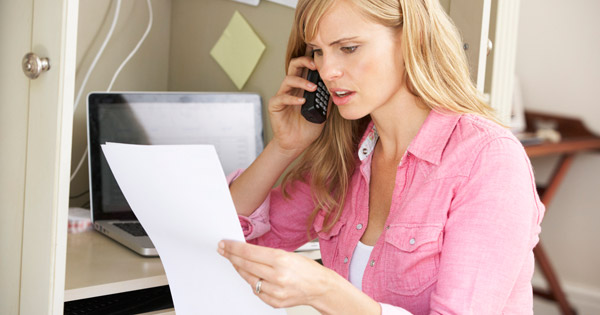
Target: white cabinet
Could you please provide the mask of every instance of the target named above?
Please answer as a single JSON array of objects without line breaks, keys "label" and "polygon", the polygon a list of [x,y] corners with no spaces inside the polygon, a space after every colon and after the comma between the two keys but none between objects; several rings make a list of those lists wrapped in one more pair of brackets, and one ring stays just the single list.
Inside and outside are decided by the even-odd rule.
[{"label": "white cabinet", "polygon": [[[64,286],[67,216],[73,118],[72,105],[75,93],[76,51],[83,52],[90,48],[95,52],[99,45],[76,48],[78,7],[97,5],[98,1],[80,0],[5,0],[0,3],[0,38],[1,44],[0,102],[0,218],[0,314],[59,314],[62,309]],[[264,101],[274,94],[284,74],[283,63],[285,44],[291,24],[292,10],[264,0],[259,8],[246,6],[233,1],[213,0],[151,0],[159,9],[156,14],[165,18],[156,20],[147,44],[141,50],[158,52],[160,63],[157,68],[151,53],[145,61],[133,61],[122,74],[122,82],[132,82],[159,73],[154,82],[168,90],[233,90],[233,86],[213,62],[208,53],[234,10],[239,10],[263,35],[268,49],[246,87],[261,92]],[[441,1],[464,34],[474,78],[479,87],[490,93],[491,103],[507,118],[511,102],[519,0]],[[30,50],[50,59],[51,69],[35,81],[26,80],[20,69],[20,58]],[[136,0],[135,5],[123,18],[130,20],[133,14],[146,15],[145,0]],[[95,27],[107,27],[110,23],[110,5],[96,12],[101,23]],[[83,113],[75,116],[75,138],[83,138],[85,125]],[[142,35],[123,35],[130,27],[117,28],[115,46],[125,38],[137,38]],[[77,163],[85,144],[83,140],[75,143],[73,163]],[[80,193],[88,183],[85,179],[74,183],[73,193]],[[493,54],[486,55],[488,36],[494,43]],[[103,36],[92,33],[92,38],[102,42]],[[123,58],[115,56],[111,60],[117,65]],[[138,18],[139,24],[145,26],[146,18]],[[271,27],[274,22],[282,27]],[[105,89],[104,85],[93,89]]]},{"label": "white cabinet", "polygon": [[[75,48],[78,0],[51,1],[47,0],[10,0],[0,2],[0,21],[1,60],[0,113],[1,138],[0,147],[1,160],[0,197],[0,314],[57,314],[61,312],[63,299],[68,197],[68,176],[70,161],[72,117],[72,104],[75,70]],[[40,56],[49,58],[51,69],[34,80],[28,80],[21,70],[21,58],[30,51]]]}]

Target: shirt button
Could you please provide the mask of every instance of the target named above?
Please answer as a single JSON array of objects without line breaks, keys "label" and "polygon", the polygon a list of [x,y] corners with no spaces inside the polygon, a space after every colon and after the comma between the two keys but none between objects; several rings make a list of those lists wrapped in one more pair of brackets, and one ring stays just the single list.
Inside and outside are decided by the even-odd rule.
[{"label": "shirt button", "polygon": [[390,228],[389,224],[386,228],[386,230],[389,230]]},{"label": "shirt button", "polygon": [[372,260],[371,261],[369,264],[372,268],[373,267],[375,263],[375,260],[374,259]]},{"label": "shirt button", "polygon": [[367,156],[368,150],[367,148],[363,148],[362,152],[365,156],[366,154]]},{"label": "shirt button", "polygon": [[409,241],[410,245],[414,245],[415,243],[416,242],[414,238],[411,238]]},{"label": "shirt button", "polygon": [[363,225],[359,223],[356,227],[357,230],[361,230],[363,227]]},{"label": "shirt button", "polygon": [[345,257],[344,260],[344,264],[348,263],[349,260],[348,257]]}]

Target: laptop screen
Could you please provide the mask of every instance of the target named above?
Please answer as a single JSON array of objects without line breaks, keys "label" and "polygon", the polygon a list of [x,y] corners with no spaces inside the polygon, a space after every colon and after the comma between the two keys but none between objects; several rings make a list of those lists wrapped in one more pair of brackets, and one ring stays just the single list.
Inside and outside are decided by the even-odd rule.
[{"label": "laptop screen", "polygon": [[103,155],[100,145],[109,142],[136,144],[213,144],[219,156],[225,174],[250,165],[263,149],[262,130],[261,98],[258,94],[238,93],[180,93],[174,92],[152,93],[128,93],[91,93],[88,97],[88,141],[91,209],[93,220],[132,220],[136,219],[121,191]]}]

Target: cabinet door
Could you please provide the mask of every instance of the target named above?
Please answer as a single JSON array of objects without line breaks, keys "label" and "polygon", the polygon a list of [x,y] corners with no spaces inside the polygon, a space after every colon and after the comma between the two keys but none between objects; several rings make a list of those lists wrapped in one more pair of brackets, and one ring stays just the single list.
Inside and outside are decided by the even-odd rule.
[{"label": "cabinet door", "polygon": [[0,314],[19,314],[19,296],[21,255],[24,197],[26,149],[27,139],[28,101],[29,81],[22,73],[20,61],[24,54],[31,49],[31,39],[33,0],[10,0],[0,2],[0,70],[0,127],[0,251],[1,255],[0,262]]},{"label": "cabinet door", "polygon": [[[489,103],[497,112],[498,117],[505,123],[509,125],[513,98],[516,48],[520,0],[451,0],[446,6],[451,17],[459,29],[463,38],[472,78],[478,89],[483,92],[485,90],[489,95]],[[488,43],[494,43],[492,52],[488,57]],[[486,68],[491,73],[486,73]],[[486,82],[486,77],[491,82]]]},{"label": "cabinet door", "polygon": [[484,86],[487,55],[488,36],[489,30],[490,18],[491,0],[481,0],[477,1],[469,0],[452,0],[450,3],[449,14],[460,31],[462,36],[465,50],[469,62],[471,77],[479,90],[483,92]]},{"label": "cabinet door", "polygon": [[[75,49],[78,0],[3,0],[0,5],[0,16],[1,66],[5,71],[0,72],[0,172],[0,248],[2,255],[0,262],[0,314],[62,314],[63,303],[71,139],[73,94],[75,67]],[[21,69],[21,61],[24,55],[31,51],[41,57],[49,57],[50,69],[34,80],[27,79]]]}]

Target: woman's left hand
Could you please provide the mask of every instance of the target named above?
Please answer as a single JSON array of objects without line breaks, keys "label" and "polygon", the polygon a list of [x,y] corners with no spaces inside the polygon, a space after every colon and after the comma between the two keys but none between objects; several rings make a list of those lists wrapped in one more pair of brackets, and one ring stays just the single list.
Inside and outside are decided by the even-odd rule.
[{"label": "woman's left hand", "polygon": [[[331,286],[331,282],[338,274],[312,260],[297,254],[287,252],[282,250],[259,246],[236,241],[223,240],[219,243],[218,252],[230,261],[236,270],[249,285],[255,294],[266,303],[276,308],[281,308],[299,305],[310,305],[318,309],[321,302]],[[258,281],[262,281],[259,292],[256,291]]]}]

